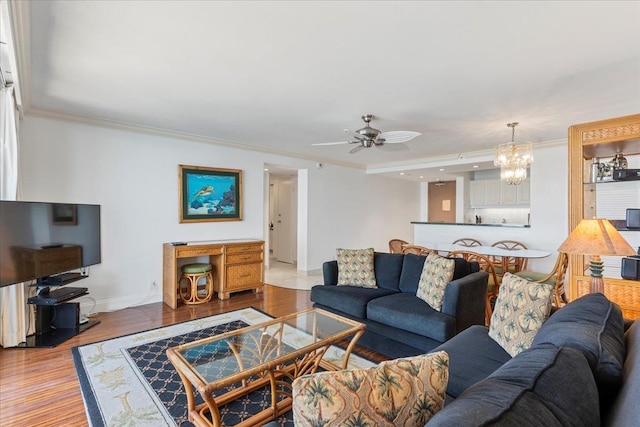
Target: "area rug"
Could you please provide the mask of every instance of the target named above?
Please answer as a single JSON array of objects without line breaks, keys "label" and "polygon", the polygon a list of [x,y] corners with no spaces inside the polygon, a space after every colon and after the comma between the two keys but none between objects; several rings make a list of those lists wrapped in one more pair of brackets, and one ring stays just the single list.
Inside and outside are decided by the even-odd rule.
[{"label": "area rug", "polygon": [[[166,350],[171,347],[272,319],[264,313],[252,308],[249,308],[186,322],[73,348],[72,353],[90,426],[190,426],[187,413],[187,399],[183,384],[170,361],[166,358]],[[222,420],[225,425],[235,425],[249,414],[254,413],[269,405],[271,396],[268,391],[259,390],[226,406],[222,411]],[[349,368],[368,368],[376,364],[352,353],[349,364]],[[334,345],[325,355],[325,359],[335,362],[340,361],[345,351]],[[293,425],[290,415],[281,417],[278,421],[281,425]],[[284,342],[292,342],[295,336],[285,334]],[[201,397],[196,393],[196,402],[202,402]]]}]

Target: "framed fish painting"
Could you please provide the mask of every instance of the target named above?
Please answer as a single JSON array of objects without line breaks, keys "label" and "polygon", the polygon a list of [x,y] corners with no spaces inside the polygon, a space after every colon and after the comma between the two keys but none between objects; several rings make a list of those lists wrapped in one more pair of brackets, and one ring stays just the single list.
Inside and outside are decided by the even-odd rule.
[{"label": "framed fish painting", "polygon": [[242,170],[179,165],[180,209],[180,223],[222,221],[235,221],[242,220]]}]

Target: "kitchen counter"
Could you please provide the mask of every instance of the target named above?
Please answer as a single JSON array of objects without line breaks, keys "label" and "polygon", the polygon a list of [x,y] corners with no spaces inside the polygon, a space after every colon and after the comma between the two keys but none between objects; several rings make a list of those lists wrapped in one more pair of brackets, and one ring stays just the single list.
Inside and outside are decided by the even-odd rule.
[{"label": "kitchen counter", "polygon": [[491,227],[514,228],[530,228],[530,225],[524,224],[495,223],[482,223],[478,224],[474,223],[456,223],[434,222],[428,222],[412,221],[411,224],[419,224],[442,225],[467,226]]}]

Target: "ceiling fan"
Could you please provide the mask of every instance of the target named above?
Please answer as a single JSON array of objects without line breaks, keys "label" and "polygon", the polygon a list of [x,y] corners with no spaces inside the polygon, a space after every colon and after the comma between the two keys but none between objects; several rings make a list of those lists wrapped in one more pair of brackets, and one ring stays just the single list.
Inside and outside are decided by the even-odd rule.
[{"label": "ceiling fan", "polygon": [[348,152],[352,154],[366,148],[374,146],[385,151],[399,151],[408,150],[408,148],[404,143],[422,134],[421,133],[410,131],[396,131],[382,132],[369,126],[369,124],[374,116],[370,114],[366,114],[361,117],[366,126],[354,132],[344,128],[344,132],[350,135],[350,139],[345,141],[311,144],[315,146],[350,144],[359,144]]}]

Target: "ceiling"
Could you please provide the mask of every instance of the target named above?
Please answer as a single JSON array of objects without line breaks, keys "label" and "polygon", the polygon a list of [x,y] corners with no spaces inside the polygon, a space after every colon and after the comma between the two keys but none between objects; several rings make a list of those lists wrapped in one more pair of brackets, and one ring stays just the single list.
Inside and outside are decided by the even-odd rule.
[{"label": "ceiling", "polygon": [[[516,140],[539,144],[566,138],[569,125],[640,112],[640,1],[603,1],[361,2],[285,1],[281,2],[129,1],[31,1],[28,23],[30,39],[17,44],[29,60],[29,74],[20,69],[21,84],[31,95],[25,102],[27,114],[64,114],[197,135],[220,142],[367,169],[369,173],[384,173],[397,176],[403,168],[411,173],[404,178],[417,180],[445,165],[470,170],[469,158],[487,168],[491,163],[490,149],[512,138],[507,122],[518,121]],[[406,130],[421,132],[405,152],[386,152],[373,148],[348,155],[349,146],[311,146],[315,143],[345,140],[344,128],[355,130],[363,126],[361,114],[375,114],[372,126],[383,131]]]}]

